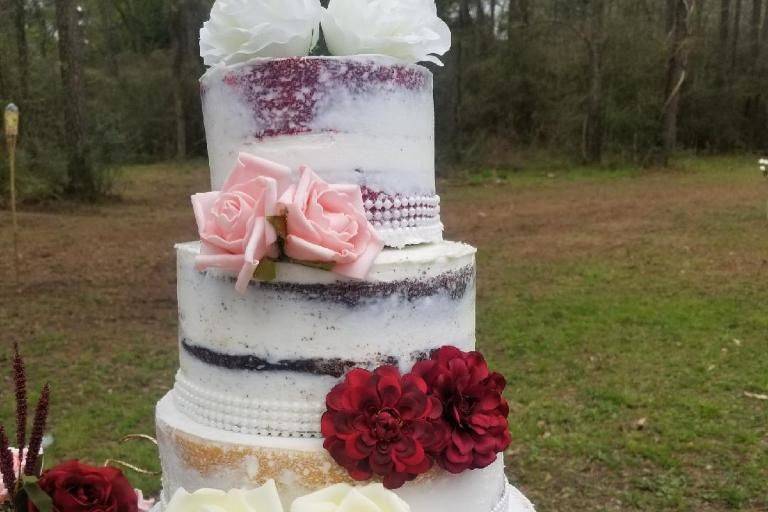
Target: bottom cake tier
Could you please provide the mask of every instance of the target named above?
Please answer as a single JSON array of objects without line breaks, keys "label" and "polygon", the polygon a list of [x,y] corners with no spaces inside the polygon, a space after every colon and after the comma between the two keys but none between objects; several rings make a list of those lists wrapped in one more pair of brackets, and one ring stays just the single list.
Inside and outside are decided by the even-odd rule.
[{"label": "bottom cake tier", "polygon": [[[271,479],[275,481],[287,511],[295,498],[341,482],[353,483],[344,470],[337,465],[323,448],[321,439],[270,437],[248,435],[224,431],[196,423],[177,409],[171,391],[157,406],[157,435],[163,472],[163,503],[180,488],[193,492],[202,488],[228,489],[257,487]],[[534,508],[518,491],[508,484],[504,471],[503,461],[501,456],[495,463],[484,469],[453,475],[440,469],[436,469],[395,491],[409,505],[412,512],[528,512]]]}]

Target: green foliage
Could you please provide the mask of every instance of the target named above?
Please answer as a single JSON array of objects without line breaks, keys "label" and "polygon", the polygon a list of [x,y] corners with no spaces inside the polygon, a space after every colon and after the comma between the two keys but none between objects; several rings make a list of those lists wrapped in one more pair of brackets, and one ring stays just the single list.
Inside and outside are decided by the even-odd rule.
[{"label": "green foliage", "polygon": [[[593,0],[490,1],[444,0],[438,5],[453,29],[454,44],[445,69],[438,71],[438,150],[444,162],[459,161],[463,164],[514,162],[520,153],[533,148],[568,156],[572,161],[580,156],[589,88],[588,50],[593,43],[602,47],[602,105],[605,154],[639,164],[648,163],[660,144],[665,97],[666,66],[669,55],[665,3],[627,0],[606,3],[603,34],[593,35]],[[728,40],[721,44],[718,38],[720,18],[719,2],[697,2],[691,25],[691,57],[683,90],[678,132],[679,148],[705,152],[718,152],[739,150],[760,151],[768,148],[768,105],[763,91],[768,87],[768,41],[759,39],[759,57],[754,56],[751,35],[754,3],[743,0],[737,40],[733,26]],[[758,30],[764,32],[764,12],[760,12]],[[736,25],[734,10],[726,23]],[[525,4],[528,9],[526,17],[519,12]],[[461,17],[462,5],[468,16]]]},{"label": "green foliage", "polygon": [[[606,160],[643,165],[652,162],[660,144],[669,46],[666,6],[669,2],[626,0],[606,2],[603,33],[593,34],[595,0],[438,0],[438,11],[453,30],[453,49],[444,57],[445,67],[430,66],[436,75],[437,143],[439,161],[445,166],[516,166],[528,153],[550,152],[573,163],[582,157],[590,81],[589,48],[596,44],[602,51],[601,133]],[[158,161],[176,156],[176,120],[173,97],[175,80],[183,81],[183,116],[188,156],[204,156],[206,151],[197,80],[203,71],[196,36],[212,4],[212,0],[85,0],[79,2],[83,33],[88,145],[103,187],[108,187],[110,169],[125,163]],[[764,35],[768,3],[743,0],[736,38],[735,8],[728,14],[729,38],[720,41],[721,14],[718,3],[699,1],[691,22],[690,61],[682,93],[678,135],[680,149],[699,152],[762,151],[768,147],[768,42],[761,36],[753,47],[753,29]],[[24,133],[21,148],[25,159],[23,199],[60,196],[67,171],[62,174],[61,157],[65,154],[61,83],[53,2],[25,1],[30,98],[22,98],[18,39],[12,2],[0,3],[0,102],[14,101],[22,106]],[[179,42],[184,57],[179,76],[173,76],[174,40]],[[184,20],[174,29],[171,5],[178,6]],[[752,9],[761,3],[763,8],[754,27]]]},{"label": "green foliage", "polygon": [[[131,162],[153,161],[175,156],[175,130],[170,11],[167,0],[117,0],[113,2],[87,0],[79,3],[83,35],[86,102],[86,123],[88,152],[96,171],[97,190],[102,193],[111,190],[115,166]],[[29,99],[22,98],[20,59],[14,16],[0,16],[0,102],[14,101],[22,108],[22,136],[19,147],[19,187],[21,200],[35,200],[61,197],[67,184],[65,132],[62,104],[67,101],[62,92],[53,2],[29,1],[25,2],[27,50],[29,54]],[[205,148],[197,82],[202,69],[198,62],[195,34],[212,4],[207,0],[183,0],[186,15],[183,33],[185,58],[180,79],[186,83],[183,99],[189,156],[204,155]],[[3,190],[7,190],[7,173],[3,172],[0,181]],[[13,7],[10,2],[0,6],[13,15]],[[0,170],[4,171],[8,163],[2,162]]]}]

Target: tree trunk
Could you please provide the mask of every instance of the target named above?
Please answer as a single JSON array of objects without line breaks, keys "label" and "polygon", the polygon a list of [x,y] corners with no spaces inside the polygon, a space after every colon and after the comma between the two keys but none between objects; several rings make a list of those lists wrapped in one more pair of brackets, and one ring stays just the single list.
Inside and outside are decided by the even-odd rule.
[{"label": "tree trunk", "polygon": [[29,106],[30,93],[29,95],[29,54],[27,36],[27,32],[26,9],[24,0],[14,0],[14,25],[16,38],[19,91],[18,105],[27,118],[27,121],[21,125],[22,138],[28,131],[26,127],[29,125],[28,120],[33,115]]},{"label": "tree trunk", "polygon": [[98,2],[99,9],[99,13],[101,20],[101,28],[104,40],[104,49],[107,72],[113,78],[119,78],[120,74],[119,63],[116,57],[120,51],[120,43],[118,39],[118,27],[115,18],[115,14],[114,7],[111,2]]},{"label": "tree trunk", "polygon": [[738,66],[738,60],[740,44],[741,30],[742,0],[735,0],[733,31],[733,40],[731,50],[731,76],[734,77]]},{"label": "tree trunk", "polygon": [[718,79],[722,84],[725,80],[727,66],[730,35],[731,9],[731,0],[721,0],[720,8],[719,31],[719,42],[718,46],[719,60],[719,75]]},{"label": "tree trunk", "polygon": [[520,17],[521,21],[524,26],[528,26],[530,23],[531,13],[530,15],[531,9],[531,0],[518,0],[518,2],[520,13]]},{"label": "tree trunk", "polygon": [[693,31],[701,33],[705,33],[705,24],[708,19],[706,15],[707,4],[707,0],[698,0],[697,5],[693,26],[694,26]]},{"label": "tree trunk", "polygon": [[760,51],[760,37],[762,18],[763,0],[752,0],[752,12],[750,28],[750,56],[752,60],[752,64],[755,65],[759,59]]},{"label": "tree trunk", "polygon": [[675,150],[677,146],[677,138],[681,91],[687,78],[687,70],[690,50],[689,45],[689,24],[691,15],[695,7],[696,0],[674,0],[672,17],[674,22],[670,39],[670,45],[667,69],[667,76],[665,92],[665,103],[663,111],[662,146],[662,163],[666,165],[670,156]]},{"label": "tree trunk", "polygon": [[[4,50],[4,44],[0,48],[0,100],[8,99],[10,95],[10,87],[8,81],[9,78],[7,74],[9,63],[5,61],[7,56]],[[9,18],[10,6],[6,0],[0,0],[0,20],[7,19]],[[0,21],[0,27],[4,28]],[[4,42],[0,39],[0,45]],[[0,182],[2,182],[2,178],[0,178]]]},{"label": "tree trunk", "polygon": [[665,23],[665,32],[670,36],[674,28],[675,23],[676,3],[677,0],[666,0],[666,7],[665,14],[666,12]]},{"label": "tree trunk", "polygon": [[171,5],[171,29],[173,62],[172,69],[174,112],[176,139],[176,159],[183,159],[187,158],[185,99],[186,72],[185,57],[188,48],[187,39],[187,29],[184,0],[172,0]]},{"label": "tree trunk", "polygon": [[590,85],[584,129],[584,147],[583,156],[586,163],[599,163],[602,158],[603,136],[603,80],[602,63],[604,39],[604,17],[605,11],[604,0],[591,0],[590,34],[587,42],[589,67],[589,79]]},{"label": "tree trunk", "polygon": [[68,164],[68,179],[66,190],[69,194],[86,199],[92,199],[98,192],[94,173],[90,163],[86,140],[85,95],[82,73],[82,43],[79,31],[79,20],[75,0],[55,0],[56,21],[59,37],[59,55],[63,89],[65,96],[63,103],[67,149],[69,153]]},{"label": "tree trunk", "polygon": [[511,43],[516,23],[518,22],[518,9],[516,0],[508,0],[506,29],[507,31],[507,40]]},{"label": "tree trunk", "polygon": [[484,8],[484,0],[475,0],[475,32],[474,51],[477,56],[480,57],[484,56],[488,47],[488,43],[490,38],[488,34],[488,25]]},{"label": "tree trunk", "polygon": [[454,124],[456,128],[454,150],[454,157],[455,161],[461,161],[463,154],[463,112],[464,78],[465,46],[467,35],[467,27],[470,19],[469,4],[469,0],[460,0],[459,10],[458,29],[456,36],[456,46],[455,50],[456,54],[455,87],[454,118]]},{"label": "tree trunk", "polygon": [[16,35],[19,78],[20,91],[22,102],[26,102],[29,96],[29,57],[26,27],[26,9],[24,0],[15,0],[15,19],[14,17]]},{"label": "tree trunk", "polygon": [[0,100],[4,100],[4,99],[8,98],[7,89],[7,82],[5,74],[6,66],[2,52],[0,52]]}]

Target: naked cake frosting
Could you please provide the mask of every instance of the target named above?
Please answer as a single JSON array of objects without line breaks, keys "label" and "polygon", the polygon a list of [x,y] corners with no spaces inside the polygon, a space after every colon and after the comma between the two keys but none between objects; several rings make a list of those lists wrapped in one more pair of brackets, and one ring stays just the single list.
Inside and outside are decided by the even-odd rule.
[{"label": "naked cake frosting", "polygon": [[269,512],[532,512],[531,504],[507,482],[502,455],[511,442],[504,380],[475,349],[476,249],[463,243],[443,241],[439,198],[435,189],[433,80],[431,72],[418,62],[435,61],[450,47],[450,31],[437,16],[434,0],[332,0],[326,10],[315,0],[217,0],[201,33],[201,54],[209,68],[200,83],[210,161],[211,189],[191,198],[200,240],[177,245],[180,368],[173,388],[155,410],[165,490],[157,508],[169,512],[206,510]]}]

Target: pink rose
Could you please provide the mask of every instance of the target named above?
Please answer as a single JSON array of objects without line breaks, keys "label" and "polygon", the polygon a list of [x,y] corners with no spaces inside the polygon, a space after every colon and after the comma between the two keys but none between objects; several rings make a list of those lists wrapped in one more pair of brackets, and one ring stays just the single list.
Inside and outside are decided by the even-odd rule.
[{"label": "pink rose", "polygon": [[366,218],[360,187],[350,185],[332,185],[323,181],[306,165],[300,168],[300,179],[298,184],[291,186],[279,200],[286,213],[287,235],[284,248],[287,256],[300,261],[331,263],[335,264],[333,271],[344,276],[360,279],[365,277],[385,245]]},{"label": "pink rose", "polygon": [[136,490],[137,501],[138,511],[141,512],[149,512],[155,504],[155,500],[150,498],[151,499],[145,499],[141,490]]},{"label": "pink rose", "polygon": [[218,268],[239,273],[236,288],[241,294],[245,292],[254,272],[264,257],[277,257],[277,233],[267,218],[278,214],[277,200],[291,184],[291,170],[287,167],[242,152],[236,167],[220,190],[191,196],[202,244],[200,254],[196,260],[196,269]]}]

